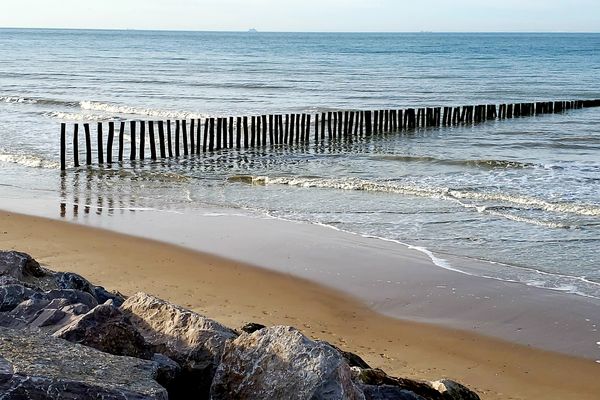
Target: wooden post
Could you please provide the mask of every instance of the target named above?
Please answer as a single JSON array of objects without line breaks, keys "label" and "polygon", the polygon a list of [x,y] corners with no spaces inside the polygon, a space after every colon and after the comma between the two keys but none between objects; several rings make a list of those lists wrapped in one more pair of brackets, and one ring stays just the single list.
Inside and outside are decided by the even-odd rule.
[{"label": "wooden post", "polygon": [[324,142],[325,136],[325,130],[326,116],[325,112],[322,112],[321,115],[321,135],[320,133],[321,142]]},{"label": "wooden post", "polygon": [[112,164],[112,153],[114,137],[114,123],[113,121],[109,121],[109,130],[108,134],[107,151],[107,162],[108,164]]},{"label": "wooden post", "polygon": [[297,137],[300,142],[304,142],[304,134],[306,131],[306,114],[302,113],[302,114],[300,117],[300,129],[298,133]]},{"label": "wooden post", "polygon": [[310,139],[311,120],[311,114],[307,114],[306,118],[307,122],[306,126],[305,141],[307,143],[309,143]]},{"label": "wooden post", "polygon": [[354,136],[358,137],[359,129],[359,128],[361,124],[361,118],[362,112],[360,111],[356,111],[355,114],[354,134]]},{"label": "wooden post", "polygon": [[[86,146],[86,165],[89,165],[88,166],[92,164],[92,156],[91,141],[91,137],[89,123],[84,123],[84,127]],[[133,152],[134,158],[135,156],[135,150],[134,148]]]},{"label": "wooden post", "polygon": [[273,146],[275,143],[273,121],[273,116],[271,113],[268,117],[268,124],[269,142],[270,146]]},{"label": "wooden post", "polygon": [[388,133],[389,133],[389,126],[390,128],[389,121],[390,116],[389,114],[389,110],[386,109],[385,111],[384,118],[384,122],[385,132]]},{"label": "wooden post", "polygon": [[300,122],[301,118],[300,114],[296,114],[296,118],[295,133],[296,131],[295,139],[295,143],[298,144],[300,139],[300,137],[302,134],[301,130],[300,129]]},{"label": "wooden post", "polygon": [[186,156],[187,157],[189,153],[188,144],[187,125],[187,120],[183,119],[182,121],[181,119],[182,132],[183,142],[183,146],[184,156]]},{"label": "wooden post", "polygon": [[216,137],[216,150],[220,150],[221,149],[222,135],[222,119],[218,117],[216,121],[217,122]]},{"label": "wooden post", "polygon": [[201,134],[202,119],[198,118],[197,122],[196,133],[196,154],[200,154],[201,153],[202,133]]},{"label": "wooden post", "polygon": [[213,153],[215,146],[215,118],[211,116],[209,123],[209,151]]},{"label": "wooden post", "polygon": [[236,119],[236,149],[238,149],[238,151],[241,147],[241,133],[242,127],[241,129],[242,123],[242,118],[238,116]]},{"label": "wooden post", "polygon": [[145,121],[140,121],[140,142],[139,157],[142,161],[145,157]]},{"label": "wooden post", "polygon": [[167,141],[168,153],[168,157],[171,158],[173,157],[173,153],[171,125],[171,121],[169,120],[166,121],[167,133]]},{"label": "wooden post", "polygon": [[179,157],[180,155],[180,125],[181,121],[178,119],[176,120],[175,139],[175,157]]},{"label": "wooden post", "polygon": [[[130,121],[130,160],[135,160],[136,158],[136,152],[137,148],[136,139],[136,122],[134,121]],[[87,136],[87,131],[86,134]]]},{"label": "wooden post", "polygon": [[353,127],[354,123],[354,111],[350,111],[348,117],[348,129],[347,138],[352,138]]},{"label": "wooden post", "polygon": [[373,121],[372,133],[377,133],[378,131],[379,112],[378,110],[374,110],[373,113],[374,116]]},{"label": "wooden post", "polygon": [[338,123],[337,136],[340,140],[342,138],[343,130],[343,113],[342,111],[338,111],[337,113],[338,119]]},{"label": "wooden post", "polygon": [[267,115],[263,115],[261,116],[262,132],[262,141],[261,143],[263,147],[267,145],[267,133],[268,129],[267,120]]},{"label": "wooden post", "polygon": [[229,140],[228,142],[229,148],[233,148],[234,146],[234,139],[233,135],[234,127],[234,119],[233,117],[229,117],[228,129],[229,133]]},{"label": "wooden post", "polygon": [[209,136],[209,132],[210,118],[207,117],[204,122],[203,144],[202,153],[206,153],[208,149]]},{"label": "wooden post", "polygon": [[79,126],[76,122],[74,125],[73,144],[74,165],[75,167],[79,167],[80,166],[79,161],[79,143],[78,136]]},{"label": "wooden post", "polygon": [[384,112],[385,111],[381,110],[379,112],[379,121],[378,125],[379,131],[377,132],[381,133],[383,132],[384,126]]},{"label": "wooden post", "polygon": [[334,112],[332,113],[333,117],[332,123],[333,127],[333,138],[335,139],[337,136],[337,132],[338,116],[337,112]]},{"label": "wooden post", "polygon": [[164,159],[166,157],[165,148],[164,124],[164,122],[162,121],[158,121],[158,129],[159,139],[160,157]]},{"label": "wooden post", "polygon": [[360,110],[360,135],[362,138],[365,128],[365,111]]},{"label": "wooden post", "polygon": [[332,131],[332,112],[328,112],[327,115],[327,123],[328,137],[329,141],[331,141],[333,136]]},{"label": "wooden post", "polygon": [[124,142],[124,140],[125,122],[123,121],[120,123],[119,138],[118,160],[120,162],[124,161],[123,160]]},{"label": "wooden post", "polygon": [[343,134],[344,138],[347,138],[349,133],[349,111],[345,111],[344,114],[343,119],[344,117]]},{"label": "wooden post", "polygon": [[251,116],[250,121],[250,147],[254,148],[255,146],[256,148],[256,118],[255,116]]},{"label": "wooden post", "polygon": [[290,119],[290,114],[286,114],[285,131],[284,135],[284,139],[283,143],[286,144],[290,143],[289,142],[290,124],[291,124]]},{"label": "wooden post", "polygon": [[[366,132],[366,136],[370,136],[371,135],[373,131],[371,115],[372,112],[370,111],[365,111]],[[375,110],[375,116],[377,112]]]},{"label": "wooden post", "polygon": [[404,122],[404,111],[401,109],[397,111],[398,129],[398,131],[402,131],[405,129]]},{"label": "wooden post", "polygon": [[153,120],[148,122],[149,130],[149,135],[150,145],[151,157],[152,161],[157,159],[156,152],[156,146],[154,130],[154,124]]},{"label": "wooden post", "polygon": [[245,116],[243,118],[243,129],[244,145],[244,149],[248,149],[249,147],[249,131],[248,118],[249,117]]},{"label": "wooden post", "polygon": [[190,136],[189,134],[190,142],[190,151],[189,149],[190,154],[194,154],[196,153],[195,138],[195,119],[191,117],[190,124]]},{"label": "wooden post", "polygon": [[66,123],[61,123],[60,142],[60,167],[61,171],[62,171],[66,170]]},{"label": "wooden post", "polygon": [[99,165],[104,163],[103,144],[103,135],[102,122],[98,122],[97,125],[97,147],[98,161]]},{"label": "wooden post", "polygon": [[315,144],[318,144],[319,138],[319,113],[315,114],[315,136],[314,138]]},{"label": "wooden post", "polygon": [[279,120],[279,116],[276,114],[272,116],[273,129],[274,135],[274,143],[275,145],[279,144],[279,134],[280,134],[279,130],[279,126],[278,122]]},{"label": "wooden post", "polygon": [[262,140],[261,142],[262,130],[262,125],[261,116],[257,116],[255,117],[256,121],[256,146],[259,147],[261,146]]},{"label": "wooden post", "polygon": [[283,115],[279,115],[278,118],[279,135],[279,139],[278,143],[280,144],[284,144],[284,136],[283,119]]}]

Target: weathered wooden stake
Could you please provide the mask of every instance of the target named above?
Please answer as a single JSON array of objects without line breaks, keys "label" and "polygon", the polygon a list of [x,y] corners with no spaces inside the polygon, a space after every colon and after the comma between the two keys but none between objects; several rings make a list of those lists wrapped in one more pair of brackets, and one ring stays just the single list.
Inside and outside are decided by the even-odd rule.
[{"label": "weathered wooden stake", "polygon": [[97,145],[98,163],[100,164],[104,164],[103,143],[103,135],[102,122],[98,122],[97,125]]},{"label": "weathered wooden stake", "polygon": [[310,138],[311,120],[311,114],[307,114],[306,119],[306,127],[305,138],[305,142],[308,143],[310,142]]},{"label": "weathered wooden stake", "polygon": [[118,157],[118,161],[121,162],[123,161],[124,143],[124,139],[125,123],[123,120],[120,124],[119,135],[119,142]]},{"label": "weathered wooden stake", "polygon": [[222,118],[217,118],[216,123],[217,123],[216,136],[216,150],[220,150],[221,149],[222,135]]},{"label": "weathered wooden stake", "polygon": [[176,122],[175,137],[175,157],[179,157],[180,155],[180,126],[181,122],[178,118],[175,122]]},{"label": "weathered wooden stake", "polygon": [[285,130],[284,137],[284,142],[282,143],[288,144],[289,142],[290,127],[291,123],[290,114],[286,114]]},{"label": "weathered wooden stake", "polygon": [[267,120],[267,115],[263,115],[261,116],[262,132],[262,139],[261,143],[263,147],[267,145],[267,133],[268,129]]},{"label": "weathered wooden stake", "polygon": [[66,169],[66,123],[61,123],[60,144],[60,167],[61,171],[67,170]]},{"label": "weathered wooden stake", "polygon": [[79,127],[78,123],[74,124],[73,145],[74,164],[75,168],[80,166],[79,161],[79,142],[78,135]]},{"label": "weathered wooden stake", "polygon": [[241,149],[241,133],[242,127],[241,129],[242,123],[242,119],[241,117],[237,117],[236,120],[236,149]]},{"label": "weathered wooden stake", "polygon": [[165,146],[164,123],[161,119],[161,121],[158,121],[158,128],[159,142],[160,156],[163,160],[166,157]]},{"label": "weathered wooden stake", "polygon": [[249,133],[248,118],[249,117],[245,116],[243,118],[243,126],[244,144],[244,148],[247,149],[249,148]]},{"label": "weathered wooden stake", "polygon": [[273,123],[273,115],[270,114],[268,117],[268,125],[269,141],[269,145],[272,146],[275,144],[274,130]]},{"label": "weathered wooden stake", "polygon": [[182,132],[183,142],[183,146],[184,156],[186,156],[187,157],[189,153],[188,144],[187,125],[187,120],[181,120]]},{"label": "weathered wooden stake", "polygon": [[213,153],[215,146],[215,118],[211,116],[209,124],[209,151]]},{"label": "weathered wooden stake", "polygon": [[109,121],[109,130],[108,134],[107,151],[107,162],[108,164],[112,164],[112,155],[114,136],[114,123],[113,121]]}]

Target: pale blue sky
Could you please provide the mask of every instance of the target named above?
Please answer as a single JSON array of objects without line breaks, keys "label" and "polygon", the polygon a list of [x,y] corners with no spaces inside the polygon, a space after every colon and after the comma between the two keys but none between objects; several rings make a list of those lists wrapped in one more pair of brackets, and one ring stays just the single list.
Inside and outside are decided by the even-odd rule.
[{"label": "pale blue sky", "polygon": [[0,0],[0,27],[40,27],[199,30],[245,30],[254,27],[262,31],[497,31],[549,31],[600,32],[600,0],[414,0],[408,1],[388,0],[33,0]]}]

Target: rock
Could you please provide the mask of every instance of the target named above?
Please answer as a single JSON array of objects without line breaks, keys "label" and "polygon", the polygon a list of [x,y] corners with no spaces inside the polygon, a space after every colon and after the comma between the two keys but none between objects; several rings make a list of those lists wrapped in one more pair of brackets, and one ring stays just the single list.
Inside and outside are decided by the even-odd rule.
[{"label": "rock", "polygon": [[369,369],[371,368],[368,363],[367,363],[359,356],[353,353],[346,351],[342,350],[334,345],[333,345],[329,343],[332,347],[338,351],[344,358],[350,367],[358,367],[364,369]]},{"label": "rock", "polygon": [[0,327],[0,392],[2,400],[63,400],[86,399],[121,400],[167,400],[167,391],[154,380],[157,368],[155,363],[128,357],[118,357],[39,333],[18,331]]},{"label": "rock", "polygon": [[97,306],[87,313],[76,318],[69,324],[54,333],[53,336],[94,348],[101,351],[115,355],[135,357],[149,360],[153,354],[143,337],[122,312],[109,302]]},{"label": "rock", "polygon": [[255,332],[266,327],[267,326],[257,323],[248,323],[246,324],[240,328],[241,331],[246,333],[250,333],[250,334]]},{"label": "rock", "polygon": [[102,287],[93,285],[84,278],[77,274],[68,272],[59,272],[54,275],[54,280],[59,289],[72,289],[88,293],[94,297],[98,304],[102,304],[111,299],[115,304],[116,307],[120,307],[124,301],[124,297],[119,294],[109,292]]},{"label": "rock", "polygon": [[72,319],[79,315],[89,311],[89,307],[80,303],[72,304],[66,299],[61,298],[50,300],[40,297],[34,297],[24,301],[8,313],[0,313],[0,326],[15,329],[34,328],[39,328],[49,333],[51,333],[70,323]]},{"label": "rock", "polygon": [[437,381],[429,382],[432,388],[439,392],[444,400],[480,400],[480,398],[477,394],[466,387],[454,381],[446,379]]},{"label": "rock", "polygon": [[64,299],[70,304],[83,304],[90,308],[90,309],[96,307],[98,304],[97,300],[89,293],[77,290],[69,289],[56,289],[45,292],[38,292],[32,295],[31,298],[35,298],[51,300],[58,299]]},{"label": "rock", "polygon": [[263,328],[251,334],[243,334],[233,341],[226,344],[220,364],[215,375],[211,389],[211,400],[230,399],[287,399],[291,400],[310,399],[330,400],[337,399],[365,399],[362,391],[352,382],[350,368],[339,352],[326,343],[311,340],[294,328],[282,326]]},{"label": "rock", "polygon": [[362,386],[362,387],[366,400],[429,400],[412,392],[396,386],[384,385],[379,386],[367,385]]},{"label": "rock", "polygon": [[54,272],[41,267],[37,261],[27,254],[13,251],[0,251],[0,285],[14,284],[17,283],[40,292],[45,292],[60,289],[72,290],[87,293],[95,299],[95,305],[104,303],[108,300],[113,300],[116,306],[120,306],[124,300],[123,296],[117,293],[112,293],[101,287],[92,284],[80,275],[68,272]]},{"label": "rock", "polygon": [[212,320],[191,311],[144,293],[138,293],[124,301],[121,309],[143,336],[148,343],[154,346],[156,352],[167,356],[178,363],[183,370],[178,380],[177,393],[169,392],[172,398],[189,393],[199,395],[207,396],[214,373],[219,362],[226,341],[234,339],[237,335],[234,331]]},{"label": "rock", "polygon": [[181,369],[180,365],[171,359],[159,353],[155,353],[151,359],[158,365],[156,381],[169,391],[169,398],[172,399],[176,397],[174,394],[177,390],[176,388],[177,384],[176,380],[180,377]]},{"label": "rock", "polygon": [[[479,396],[465,387],[453,381],[447,380],[443,380],[434,382],[418,381],[409,379],[392,377],[388,376],[385,372],[380,369],[365,369],[353,367],[352,372],[354,381],[361,385],[365,393],[366,398],[381,399],[395,399],[394,392],[390,387],[394,387],[401,390],[409,392],[428,400],[479,400]],[[388,388],[376,391],[375,387]],[[387,395],[392,397],[381,397]]]},{"label": "rock", "polygon": [[41,278],[46,276],[46,272],[40,266],[31,256],[25,253],[10,251],[6,252],[4,251],[0,251],[0,276],[9,276],[21,282],[26,282],[28,283],[36,278]]},{"label": "rock", "polygon": [[0,312],[4,312],[11,311],[24,301],[32,297],[36,293],[33,290],[22,285],[18,284],[10,284],[1,286],[0,287]]}]

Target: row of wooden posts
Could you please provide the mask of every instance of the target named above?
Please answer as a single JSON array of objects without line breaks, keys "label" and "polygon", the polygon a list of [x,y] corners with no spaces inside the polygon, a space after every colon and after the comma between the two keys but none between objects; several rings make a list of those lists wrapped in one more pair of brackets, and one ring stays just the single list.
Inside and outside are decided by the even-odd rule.
[{"label": "row of wooden posts", "polygon": [[[505,119],[551,113],[558,113],[566,110],[600,106],[600,100],[575,100],[509,104],[448,107],[416,108],[367,111],[333,111],[316,114],[296,114],[226,117],[216,117],[175,121],[174,130],[172,121],[109,121],[105,152],[104,123],[97,122],[96,139],[97,165],[111,164],[116,161],[144,159],[148,156],[146,149],[150,151],[149,158],[153,160],[192,155],[228,149],[236,149],[311,143],[311,127],[314,131],[314,143],[318,144],[326,141],[343,140],[383,133],[392,133],[430,127],[454,126],[481,123],[487,120]],[[92,141],[89,123],[82,123],[85,138],[85,165],[92,165]],[[72,154],[74,167],[79,167],[79,123],[74,123],[73,128]],[[61,170],[65,170],[67,149],[66,132],[67,124],[62,122],[60,136]],[[125,154],[125,136],[129,124],[129,154]],[[115,138],[117,142],[117,153],[113,153]]]}]

